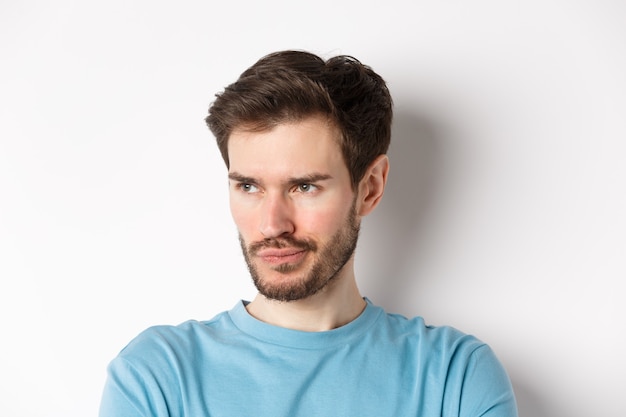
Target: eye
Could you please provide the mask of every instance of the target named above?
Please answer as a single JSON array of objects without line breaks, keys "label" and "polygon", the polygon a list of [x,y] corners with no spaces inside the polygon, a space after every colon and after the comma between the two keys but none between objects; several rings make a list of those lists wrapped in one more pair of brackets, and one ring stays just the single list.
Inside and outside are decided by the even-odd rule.
[{"label": "eye", "polygon": [[252,184],[248,183],[241,183],[237,184],[237,188],[238,188],[245,193],[254,193],[258,192],[258,187]]},{"label": "eye", "polygon": [[297,191],[300,192],[305,193],[309,193],[313,192],[317,190],[317,186],[316,186],[312,184],[305,183],[297,185]]}]

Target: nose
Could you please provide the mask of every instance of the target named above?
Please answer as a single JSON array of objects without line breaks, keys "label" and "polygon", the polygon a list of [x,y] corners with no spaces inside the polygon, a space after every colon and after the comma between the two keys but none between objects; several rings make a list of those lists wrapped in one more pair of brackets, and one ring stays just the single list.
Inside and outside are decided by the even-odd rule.
[{"label": "nose", "polygon": [[285,234],[293,234],[295,227],[292,218],[292,214],[290,204],[287,197],[279,194],[273,195],[268,194],[264,198],[262,203],[260,225],[259,225],[261,234],[266,238],[275,238]]}]

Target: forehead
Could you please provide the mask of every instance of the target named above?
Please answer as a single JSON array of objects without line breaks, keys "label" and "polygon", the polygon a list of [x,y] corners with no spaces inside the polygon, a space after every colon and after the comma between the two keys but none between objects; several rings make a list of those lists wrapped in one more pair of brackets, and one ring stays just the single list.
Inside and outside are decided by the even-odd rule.
[{"label": "forehead", "polygon": [[237,129],[232,132],[228,142],[229,170],[251,176],[270,175],[268,174],[296,176],[308,174],[312,171],[325,172],[343,169],[347,171],[339,143],[339,131],[327,118],[320,116],[314,116],[299,121],[279,124],[271,129],[260,131],[254,131],[243,129]]}]

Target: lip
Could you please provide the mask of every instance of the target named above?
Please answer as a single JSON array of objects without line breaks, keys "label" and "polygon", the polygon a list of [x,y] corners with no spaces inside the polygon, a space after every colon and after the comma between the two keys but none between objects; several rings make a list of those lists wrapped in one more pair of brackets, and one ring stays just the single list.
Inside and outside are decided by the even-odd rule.
[{"label": "lip", "polygon": [[257,256],[267,263],[272,264],[296,263],[302,260],[306,255],[307,251],[302,249],[296,248],[283,248],[281,249],[269,248],[261,250],[257,253]]}]

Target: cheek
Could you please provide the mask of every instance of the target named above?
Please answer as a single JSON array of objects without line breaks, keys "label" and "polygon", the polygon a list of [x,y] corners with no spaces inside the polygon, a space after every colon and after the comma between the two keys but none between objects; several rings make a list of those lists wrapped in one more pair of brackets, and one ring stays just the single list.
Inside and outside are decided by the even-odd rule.
[{"label": "cheek", "polygon": [[303,234],[321,236],[333,236],[339,228],[343,227],[349,211],[350,203],[346,203],[336,207],[328,207],[323,209],[311,210],[304,210],[300,212],[296,221],[297,229]]},{"label": "cheek", "polygon": [[241,204],[236,201],[236,199],[230,198],[230,207],[231,215],[239,232],[244,236],[248,235],[253,224],[253,211],[248,208],[248,209]]}]

